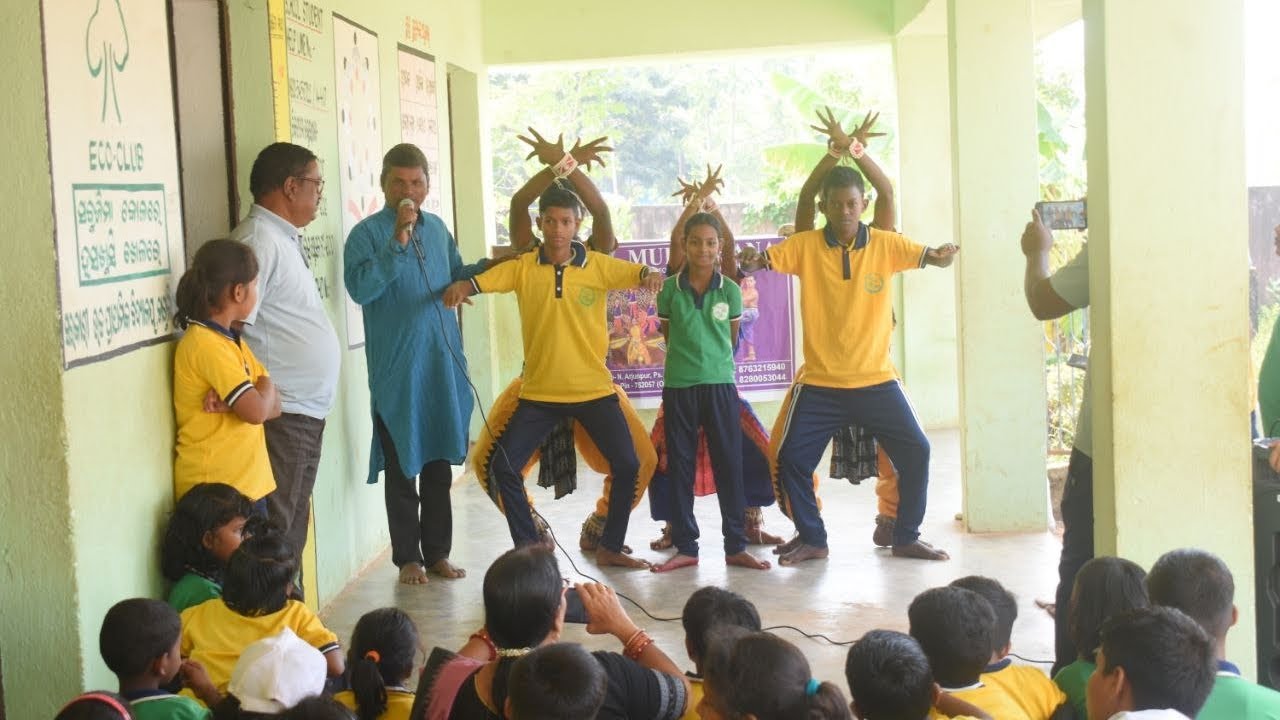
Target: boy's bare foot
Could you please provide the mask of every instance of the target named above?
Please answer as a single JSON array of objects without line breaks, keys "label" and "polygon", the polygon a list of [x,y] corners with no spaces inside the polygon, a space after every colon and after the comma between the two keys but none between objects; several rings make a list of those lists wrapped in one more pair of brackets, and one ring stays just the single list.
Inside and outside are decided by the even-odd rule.
[{"label": "boy's bare foot", "polygon": [[766,570],[772,567],[771,563],[766,560],[761,560],[745,551],[725,557],[726,565],[759,570]]},{"label": "boy's bare foot", "polygon": [[651,566],[651,571],[657,573],[665,572],[685,567],[691,567],[699,565],[699,558],[678,553],[661,564]]},{"label": "boy's bare foot", "polygon": [[896,518],[881,515],[877,515],[875,519],[875,527],[872,538],[874,544],[878,547],[892,547],[892,543],[893,530],[896,524]]},{"label": "boy's bare foot", "polygon": [[632,569],[642,569],[650,567],[650,563],[644,560],[631,557],[627,554],[629,549],[624,547],[622,552],[611,551],[601,546],[596,549],[595,556],[597,565],[604,567],[620,567]]},{"label": "boy's bare foot", "polygon": [[428,578],[424,567],[421,563],[415,562],[411,562],[401,566],[399,574],[399,582],[408,585],[423,585],[428,583]]},{"label": "boy's bare foot", "polygon": [[652,550],[658,551],[670,549],[674,546],[671,538],[669,525],[664,525],[662,532],[660,537],[650,542],[649,545]]},{"label": "boy's bare foot", "polygon": [[825,547],[820,548],[801,543],[795,546],[795,548],[784,554],[779,559],[780,565],[794,565],[809,560],[827,558],[829,554],[829,549]]},{"label": "boy's bare foot", "polygon": [[891,554],[895,557],[929,560],[950,560],[949,554],[943,550],[936,548],[921,540],[917,540],[913,543],[906,545],[893,545]]},{"label": "boy's bare foot", "polygon": [[784,555],[793,551],[802,544],[798,534],[790,540],[781,545],[775,547],[772,549],[773,554]]},{"label": "boy's bare foot", "polygon": [[747,543],[755,545],[771,545],[775,546],[783,544],[784,540],[779,536],[768,533],[760,526],[749,528],[745,532]]},{"label": "boy's bare foot", "polygon": [[443,558],[432,565],[429,570],[432,573],[446,579],[459,579],[466,576],[466,571],[462,568],[456,566],[451,563],[448,558]]}]

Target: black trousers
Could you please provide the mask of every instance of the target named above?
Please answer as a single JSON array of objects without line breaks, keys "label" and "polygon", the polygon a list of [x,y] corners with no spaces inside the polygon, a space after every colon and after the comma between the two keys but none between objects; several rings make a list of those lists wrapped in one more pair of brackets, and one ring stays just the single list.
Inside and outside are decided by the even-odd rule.
[{"label": "black trousers", "polygon": [[449,556],[451,550],[452,522],[450,491],[452,480],[452,468],[447,460],[434,460],[425,464],[415,479],[404,476],[390,434],[380,417],[375,416],[375,429],[385,457],[384,491],[393,562],[398,568],[414,561],[428,567]]},{"label": "black trousers", "polygon": [[1056,594],[1055,629],[1055,663],[1051,673],[1056,674],[1061,668],[1075,661],[1081,649],[1075,647],[1071,637],[1069,624],[1070,604],[1075,577],[1081,567],[1094,557],[1094,519],[1093,510],[1092,459],[1079,450],[1072,449],[1061,506],[1064,528],[1063,545],[1059,566],[1059,583]]}]

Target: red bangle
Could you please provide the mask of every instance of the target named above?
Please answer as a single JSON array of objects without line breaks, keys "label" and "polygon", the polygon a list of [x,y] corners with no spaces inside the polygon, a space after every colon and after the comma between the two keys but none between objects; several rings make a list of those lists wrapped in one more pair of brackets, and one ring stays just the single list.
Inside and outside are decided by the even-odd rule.
[{"label": "red bangle", "polygon": [[470,639],[474,639],[482,641],[487,647],[489,652],[489,660],[494,662],[498,657],[498,652],[496,647],[489,636],[486,629],[482,628],[478,631],[470,635]]}]

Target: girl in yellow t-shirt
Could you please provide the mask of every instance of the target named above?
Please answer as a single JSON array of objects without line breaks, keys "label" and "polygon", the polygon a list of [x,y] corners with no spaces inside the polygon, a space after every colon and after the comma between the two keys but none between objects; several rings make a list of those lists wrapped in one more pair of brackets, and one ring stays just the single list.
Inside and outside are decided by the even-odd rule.
[{"label": "girl in yellow t-shirt", "polygon": [[178,284],[176,323],[186,330],[174,353],[173,398],[178,431],[174,469],[175,495],[179,498],[200,482],[221,482],[229,484],[257,503],[276,488],[268,458],[262,423],[281,415],[281,400],[276,388],[237,330],[256,306],[258,265],[252,249],[243,243],[219,238],[202,245]]},{"label": "girl in yellow t-shirt", "polygon": [[360,618],[353,631],[347,657],[348,678],[350,689],[336,694],[333,698],[356,713],[360,720],[408,720],[414,701],[414,690],[405,686],[413,674],[420,647],[418,631],[412,619],[402,610],[391,606],[370,611]]}]

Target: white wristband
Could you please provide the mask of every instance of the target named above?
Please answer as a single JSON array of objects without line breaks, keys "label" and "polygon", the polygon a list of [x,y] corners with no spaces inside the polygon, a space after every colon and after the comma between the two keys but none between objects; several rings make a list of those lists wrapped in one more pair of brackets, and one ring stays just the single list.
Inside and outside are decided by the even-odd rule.
[{"label": "white wristband", "polygon": [[855,138],[853,138],[847,150],[849,155],[856,160],[857,159],[861,159],[865,153],[865,146]]},{"label": "white wristband", "polygon": [[550,167],[557,178],[565,178],[575,170],[578,166],[578,162],[570,153],[566,153],[557,165]]}]

